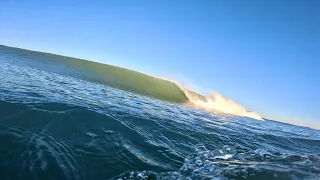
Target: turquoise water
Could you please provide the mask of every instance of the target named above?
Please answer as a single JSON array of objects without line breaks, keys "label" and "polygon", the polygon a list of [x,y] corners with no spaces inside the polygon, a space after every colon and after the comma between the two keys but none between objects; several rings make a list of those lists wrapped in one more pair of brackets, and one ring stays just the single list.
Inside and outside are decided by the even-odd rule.
[{"label": "turquoise water", "polygon": [[2,47],[0,54],[0,179],[80,179],[208,179],[320,179],[320,131],[277,122],[268,120],[260,121],[249,118],[209,112],[159,100],[131,92],[117,89],[93,79],[88,79],[85,71],[77,71],[69,66],[62,63],[54,63],[42,57],[25,56]]}]

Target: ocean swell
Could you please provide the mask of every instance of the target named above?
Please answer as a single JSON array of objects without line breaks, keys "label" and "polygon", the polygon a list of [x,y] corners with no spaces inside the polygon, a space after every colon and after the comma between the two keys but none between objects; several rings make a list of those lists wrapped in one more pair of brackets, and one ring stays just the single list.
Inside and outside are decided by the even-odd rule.
[{"label": "ocean swell", "polygon": [[[192,91],[182,86],[178,83],[169,79],[165,79],[127,69],[115,66],[98,63],[80,59],[45,53],[26,50],[2,46],[0,46],[0,52],[4,52],[7,56],[18,57],[23,60],[20,62],[25,66],[26,62],[30,67],[50,72],[81,79],[96,83],[107,85],[111,87],[131,92],[178,104],[184,103],[188,101],[192,103],[193,106],[209,111],[218,111],[223,113],[262,120],[261,116],[257,113],[246,110],[244,107],[232,100],[217,93],[213,93],[210,97],[206,97]],[[18,61],[13,62],[18,64]]]}]

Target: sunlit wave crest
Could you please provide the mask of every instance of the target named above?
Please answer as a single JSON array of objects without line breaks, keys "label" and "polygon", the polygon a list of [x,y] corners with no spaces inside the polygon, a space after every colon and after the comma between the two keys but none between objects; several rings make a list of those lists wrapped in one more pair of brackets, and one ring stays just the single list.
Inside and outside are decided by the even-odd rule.
[{"label": "sunlit wave crest", "polygon": [[219,93],[215,92],[214,91],[210,97],[203,96],[184,87],[177,82],[169,79],[163,79],[169,81],[177,85],[184,93],[190,102],[194,105],[203,109],[208,110],[218,111],[224,113],[240,116],[244,117],[248,117],[259,120],[263,120],[261,116],[258,113],[251,111],[246,110],[243,106],[233,100],[222,95]]}]

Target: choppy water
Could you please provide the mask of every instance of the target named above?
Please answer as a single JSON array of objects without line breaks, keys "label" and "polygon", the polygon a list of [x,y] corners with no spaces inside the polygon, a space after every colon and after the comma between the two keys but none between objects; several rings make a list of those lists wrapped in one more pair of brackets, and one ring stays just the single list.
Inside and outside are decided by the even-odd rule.
[{"label": "choppy water", "polygon": [[271,121],[259,121],[247,118],[216,113],[211,113],[153,99],[113,88],[97,83],[89,82],[75,76],[68,76],[74,72],[63,66],[50,64],[45,61],[37,61],[29,57],[18,56],[1,52],[0,58],[0,179],[55,179],[59,180],[72,179],[219,179],[320,179],[320,131]]}]

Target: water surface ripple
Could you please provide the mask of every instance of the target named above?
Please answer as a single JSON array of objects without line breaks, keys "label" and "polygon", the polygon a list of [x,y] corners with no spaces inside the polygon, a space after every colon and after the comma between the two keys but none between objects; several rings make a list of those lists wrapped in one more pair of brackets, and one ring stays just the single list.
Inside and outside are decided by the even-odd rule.
[{"label": "water surface ripple", "polygon": [[[79,78],[68,76],[63,67],[46,65],[43,61],[37,63],[18,57],[13,57],[0,54],[0,179],[55,179],[59,180],[68,179],[132,179],[320,179],[320,131],[271,121],[259,121],[247,118],[216,113],[211,113],[149,98],[96,83],[86,81]],[[56,68],[62,71],[51,70]]]}]

